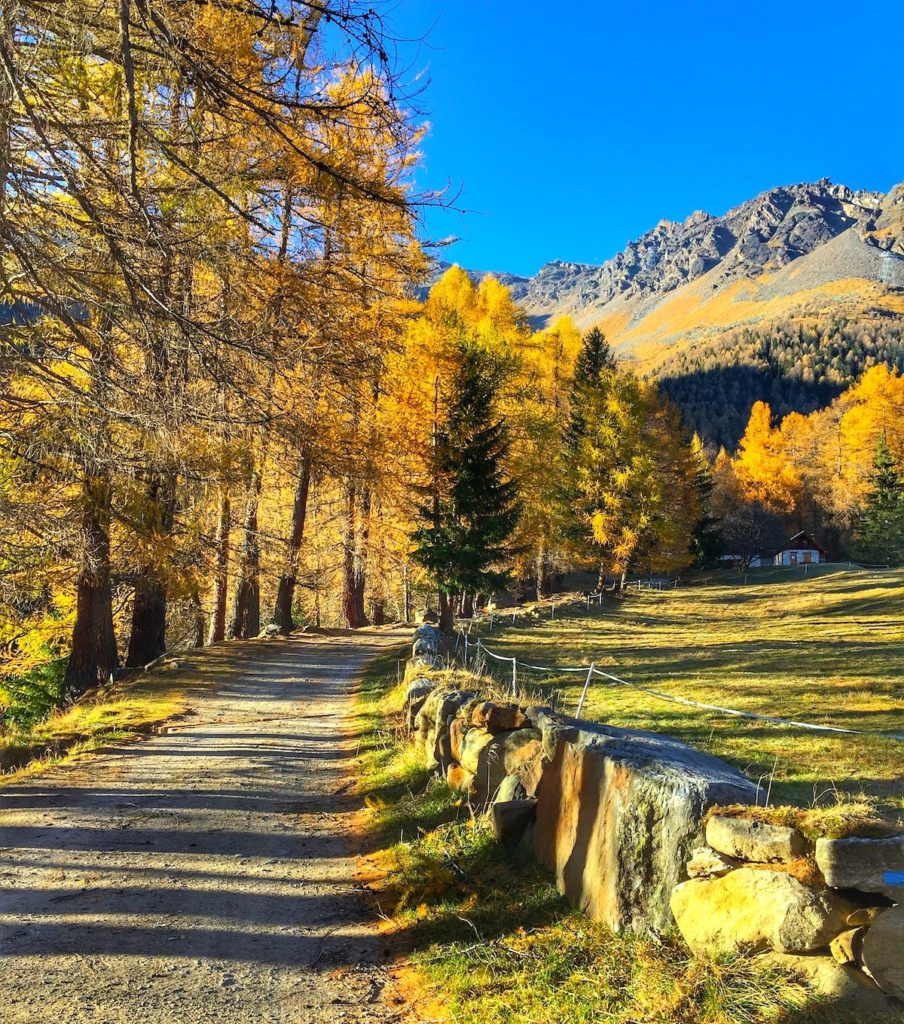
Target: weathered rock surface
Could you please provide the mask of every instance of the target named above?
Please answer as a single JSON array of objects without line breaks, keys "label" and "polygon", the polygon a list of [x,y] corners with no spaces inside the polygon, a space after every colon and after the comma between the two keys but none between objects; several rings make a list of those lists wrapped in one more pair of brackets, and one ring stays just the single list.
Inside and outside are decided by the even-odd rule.
[{"label": "weathered rock surface", "polygon": [[754,819],[739,816],[713,815],[708,821],[706,827],[706,840],[709,846],[720,853],[741,860],[758,863],[767,863],[775,861],[788,862],[806,853],[809,846],[804,837],[796,828],[763,823]]},{"label": "weathered rock surface", "polygon": [[528,826],[534,822],[536,811],[536,801],[528,799],[510,800],[493,802],[491,809],[491,817],[493,833],[496,838],[507,845],[515,845],[520,842]]},{"label": "weathered rock surface", "polygon": [[690,878],[705,877],[714,877],[723,875],[739,865],[738,861],[723,855],[707,846],[695,847],[687,866],[687,873]]},{"label": "weathered rock surface", "polygon": [[406,724],[410,730],[414,728],[415,722],[418,714],[430,693],[436,688],[436,682],[426,677],[421,677],[413,680],[407,685],[404,704]]},{"label": "weathered rock surface", "polygon": [[459,764],[452,763],[447,767],[445,775],[446,781],[450,788],[458,792],[468,793],[473,785],[473,774],[469,772]]},{"label": "weathered rock surface", "polygon": [[426,765],[434,768],[439,762],[437,743],[442,732],[448,736],[447,727],[448,720],[453,717],[459,708],[475,696],[472,691],[437,689],[428,695],[415,720],[415,743],[422,750]]},{"label": "weathered rock surface", "polygon": [[671,906],[681,934],[696,954],[774,951],[792,953],[807,953],[826,948],[833,938],[845,930],[850,904],[832,891],[808,888],[787,872],[746,867],[738,869],[718,878],[693,879],[678,885],[672,893]]},{"label": "weathered rock surface", "polygon": [[713,804],[752,803],[756,795],[755,785],[726,763],[662,735],[578,722],[535,708],[527,712],[541,730],[541,749],[552,761],[543,771],[538,791],[538,814],[533,836],[536,857],[556,874],[559,889],[577,906],[615,929],[664,929],[673,922],[668,898],[684,876],[691,849],[702,841],[704,813]]},{"label": "weathered rock surface", "polygon": [[459,762],[461,761],[464,741],[466,735],[470,728],[466,720],[460,717],[455,717],[449,726],[451,751],[454,759]]},{"label": "weathered rock surface", "polygon": [[837,963],[860,965],[863,939],[867,930],[864,926],[846,930],[832,940],[830,944],[830,952]]},{"label": "weathered rock surface", "polygon": [[[863,973],[852,966],[839,964],[830,956],[822,954],[795,954],[771,952],[757,956],[757,961],[765,965],[777,967],[796,975],[809,984],[813,991],[827,998],[840,1010],[851,1010],[858,1022],[876,1022],[885,1021],[891,1024],[895,1017],[889,1015],[893,1010],[892,1002]],[[838,1024],[846,1024],[848,1017],[840,1018]]]},{"label": "weathered rock surface", "polygon": [[904,1001],[904,905],[891,908],[882,912],[867,930],[863,940],[861,955],[863,965],[882,990]]},{"label": "weathered rock surface", "polygon": [[855,838],[839,839],[817,839],[815,852],[816,862],[826,880],[827,884],[835,888],[854,888],[866,892],[883,894],[898,902],[904,902],[904,835],[878,839]]},{"label": "weathered rock surface", "polygon": [[480,758],[483,751],[493,740],[493,736],[489,733],[482,729],[466,727],[465,723],[458,727],[459,718],[452,725],[459,730],[465,730],[459,746],[459,763],[474,775],[480,771]]},{"label": "weathered rock surface", "polygon": [[499,704],[489,701],[484,701],[474,707],[471,714],[471,722],[475,727],[482,728],[493,734],[522,728],[528,724],[528,720],[516,704]]},{"label": "weathered rock surface", "polygon": [[504,801],[522,799],[527,797],[526,789],[522,781],[521,777],[515,774],[511,774],[506,776],[498,786],[495,799],[498,801]]},{"label": "weathered rock surface", "polygon": [[495,798],[499,788],[507,776],[515,775],[520,778],[527,794],[533,796],[543,769],[540,733],[533,729],[520,729],[493,737],[479,752],[475,774],[474,795],[478,802],[486,803]]},{"label": "weathered rock surface", "polygon": [[439,640],[431,635],[425,635],[415,639],[413,646],[413,653],[415,657],[421,655],[435,655],[439,652],[440,648]]},{"label": "weathered rock surface", "polygon": [[431,669],[443,668],[443,657],[438,654],[422,653],[414,656],[411,663],[414,668]]}]

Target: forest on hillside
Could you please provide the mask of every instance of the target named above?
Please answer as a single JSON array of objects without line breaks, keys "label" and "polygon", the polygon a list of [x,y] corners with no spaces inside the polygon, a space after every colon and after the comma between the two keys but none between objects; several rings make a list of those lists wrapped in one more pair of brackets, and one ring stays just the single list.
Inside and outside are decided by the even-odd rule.
[{"label": "forest on hillside", "polygon": [[757,400],[769,403],[774,413],[780,417],[792,412],[810,413],[830,402],[872,366],[882,364],[904,370],[904,332],[898,323],[877,321],[861,323],[841,319],[825,323],[780,323],[758,330],[746,328],[699,347],[689,347],[666,360],[656,375],[662,390],[680,407],[691,430],[697,432],[708,446],[734,448],[741,437],[752,406]]},{"label": "forest on hillside", "polygon": [[[0,297],[7,314],[0,322],[0,701],[6,726],[66,702],[172,650],[306,627],[363,625],[411,617],[416,606],[436,609],[444,628],[505,585],[522,597],[548,594],[558,574],[579,566],[617,595],[632,572],[677,572],[760,546],[797,523],[826,529],[839,553],[864,542],[897,559],[904,458],[901,376],[877,365],[827,407],[805,418],[757,404],[737,452],[714,453],[685,427],[689,400],[619,364],[599,329],[581,334],[567,318],[536,332],[502,283],[451,267],[420,301],[412,297],[430,273],[418,214],[441,196],[416,194],[413,176],[424,129],[379,16],[366,5],[171,2],[45,5],[23,0],[0,11]],[[871,364],[898,359],[897,336],[835,325],[830,336],[806,331],[736,343],[781,372],[831,396]],[[746,416],[753,394],[707,397],[710,414]],[[741,436],[741,421],[718,428]]]}]

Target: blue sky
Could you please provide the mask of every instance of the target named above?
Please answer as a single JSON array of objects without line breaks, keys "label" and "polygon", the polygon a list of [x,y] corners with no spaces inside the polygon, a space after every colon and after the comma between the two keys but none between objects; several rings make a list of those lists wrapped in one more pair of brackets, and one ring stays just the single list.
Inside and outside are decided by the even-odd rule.
[{"label": "blue sky", "polygon": [[885,190],[904,177],[904,108],[901,82],[904,6],[901,0],[783,0],[697,0],[547,3],[497,0],[393,0],[383,9],[395,34],[425,40],[401,48],[411,72],[427,69],[431,81],[419,101],[432,123],[417,181],[421,187],[462,189],[456,205],[468,212],[430,211],[425,217],[427,233],[433,240],[456,234],[460,239],[444,256],[470,267],[530,274],[551,259],[600,263],[663,218],[683,219],[698,208],[717,214],[771,186],[826,177],[853,187]]}]

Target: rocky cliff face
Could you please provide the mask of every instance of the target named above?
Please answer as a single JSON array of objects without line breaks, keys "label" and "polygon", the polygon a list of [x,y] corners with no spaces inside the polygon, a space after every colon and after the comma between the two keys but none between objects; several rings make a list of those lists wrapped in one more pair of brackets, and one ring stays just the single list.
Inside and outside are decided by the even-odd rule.
[{"label": "rocky cliff face", "polygon": [[[614,342],[626,352],[646,358],[645,343],[668,344],[679,336],[710,334],[767,318],[778,311],[783,316],[796,313],[795,296],[806,293],[800,304],[810,312],[821,291],[830,290],[833,299],[852,292],[871,308],[890,292],[904,291],[904,183],[887,194],[852,190],[825,180],[771,189],[718,217],[698,211],[681,223],[664,220],[612,258],[599,266],[558,261],[547,264],[531,279],[499,274],[538,326],[566,313],[584,327],[600,321]],[[841,282],[862,281],[865,287],[837,288]],[[725,299],[715,311],[714,300]]]}]

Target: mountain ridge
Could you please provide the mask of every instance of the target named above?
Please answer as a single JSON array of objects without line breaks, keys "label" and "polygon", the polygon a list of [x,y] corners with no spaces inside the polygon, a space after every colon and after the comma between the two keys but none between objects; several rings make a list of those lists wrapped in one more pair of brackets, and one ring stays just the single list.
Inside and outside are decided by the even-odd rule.
[{"label": "mountain ridge", "polygon": [[[718,216],[697,210],[680,222],[664,219],[601,265],[553,260],[529,278],[504,272],[492,274],[505,284],[536,326],[545,326],[561,315],[570,315],[582,329],[597,324],[605,330],[616,351],[651,371],[676,351],[744,327],[762,327],[772,321],[819,320],[836,315],[849,320],[904,319],[904,182],[886,193],[853,189],[824,180],[769,189]],[[480,279],[490,272],[471,272]]]}]

